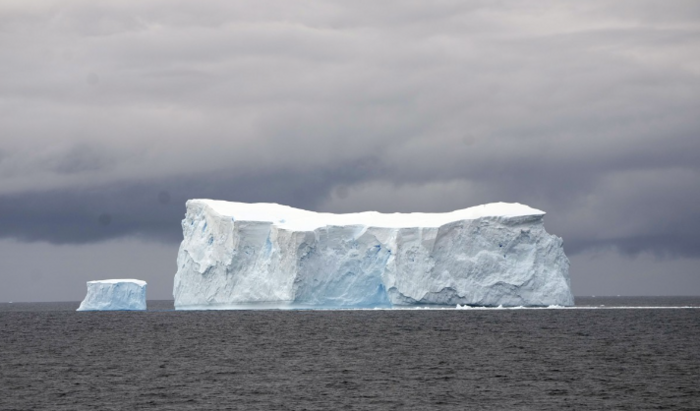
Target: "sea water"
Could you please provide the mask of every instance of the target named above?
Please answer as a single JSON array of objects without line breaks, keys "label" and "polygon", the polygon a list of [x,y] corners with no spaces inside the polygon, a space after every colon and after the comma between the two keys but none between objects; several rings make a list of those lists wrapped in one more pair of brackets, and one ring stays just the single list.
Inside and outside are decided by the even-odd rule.
[{"label": "sea water", "polygon": [[578,308],[459,310],[431,307],[403,310],[286,311],[274,310],[174,312],[171,301],[148,301],[148,312],[75,312],[78,303],[0,303],[0,410],[174,409],[289,410],[467,410],[591,410],[700,409],[700,297],[581,297],[576,300]]}]

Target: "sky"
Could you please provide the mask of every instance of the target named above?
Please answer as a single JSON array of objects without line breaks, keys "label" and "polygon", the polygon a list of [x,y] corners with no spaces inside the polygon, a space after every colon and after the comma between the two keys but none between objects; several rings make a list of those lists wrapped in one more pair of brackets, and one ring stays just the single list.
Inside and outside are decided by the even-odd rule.
[{"label": "sky", "polygon": [[574,295],[700,295],[700,84],[700,3],[696,1],[415,1],[215,0],[199,2],[176,0],[41,1],[3,0],[0,4],[0,278],[0,301],[78,301],[85,295],[85,281],[106,278],[140,278],[149,282],[149,299],[170,299],[187,198],[279,203],[320,211],[447,211],[495,201],[520,202],[546,211],[545,228],[564,239]]}]

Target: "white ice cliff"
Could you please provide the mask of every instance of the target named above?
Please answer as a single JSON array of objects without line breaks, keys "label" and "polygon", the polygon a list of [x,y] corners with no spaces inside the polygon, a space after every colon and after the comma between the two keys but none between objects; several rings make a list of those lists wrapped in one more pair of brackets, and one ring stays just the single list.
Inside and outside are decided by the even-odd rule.
[{"label": "white ice cliff", "polygon": [[173,291],[176,309],[226,309],[248,307],[385,307],[422,304],[493,306],[570,306],[574,304],[568,272],[569,262],[563,250],[561,238],[547,233],[543,225],[544,212],[521,204],[495,203],[444,213],[381,214],[376,212],[345,214],[318,213],[275,204],[253,204],[197,199],[187,201],[187,212],[182,224],[184,238],[179,250]]},{"label": "white ice cliff", "polygon": [[146,310],[146,288],[147,284],[145,281],[133,279],[111,279],[107,280],[87,281],[87,295],[80,305],[77,311],[99,311],[122,310]]}]

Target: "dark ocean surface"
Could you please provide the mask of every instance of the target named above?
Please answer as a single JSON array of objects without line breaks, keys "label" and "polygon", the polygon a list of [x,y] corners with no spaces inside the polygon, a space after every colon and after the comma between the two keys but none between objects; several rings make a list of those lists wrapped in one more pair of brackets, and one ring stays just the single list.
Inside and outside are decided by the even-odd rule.
[{"label": "dark ocean surface", "polygon": [[148,312],[74,312],[79,303],[0,303],[0,410],[222,410],[610,410],[700,410],[700,297],[586,297],[577,299],[577,309],[476,309],[328,311],[221,311],[173,312],[172,301],[149,301]]}]

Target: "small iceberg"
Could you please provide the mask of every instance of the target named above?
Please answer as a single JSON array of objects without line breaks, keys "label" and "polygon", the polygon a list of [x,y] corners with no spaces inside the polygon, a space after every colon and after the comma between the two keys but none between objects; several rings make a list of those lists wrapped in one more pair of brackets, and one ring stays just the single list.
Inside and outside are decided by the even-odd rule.
[{"label": "small iceberg", "polygon": [[87,294],[85,298],[81,303],[77,311],[141,311],[146,310],[146,288],[147,284],[145,281],[134,279],[110,279],[106,280],[87,281]]}]

